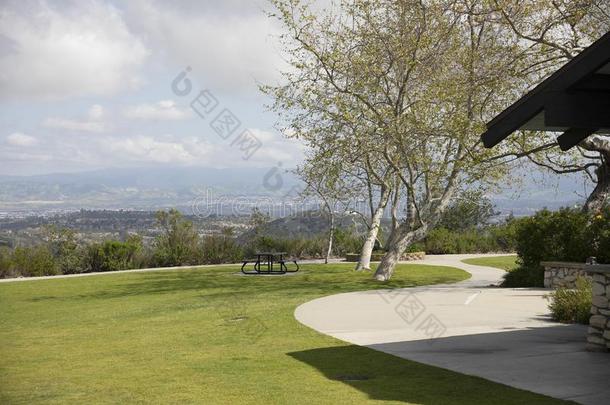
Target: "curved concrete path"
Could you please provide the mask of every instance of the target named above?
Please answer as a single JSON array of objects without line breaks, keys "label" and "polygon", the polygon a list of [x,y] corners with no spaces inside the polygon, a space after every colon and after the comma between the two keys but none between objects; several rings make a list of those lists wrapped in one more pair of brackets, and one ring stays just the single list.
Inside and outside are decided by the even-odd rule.
[{"label": "curved concrete path", "polygon": [[610,354],[585,352],[586,327],[581,325],[565,325],[550,321],[545,295],[550,291],[542,289],[507,289],[490,287],[499,283],[504,272],[496,268],[468,265],[460,261],[466,258],[488,256],[484,255],[442,255],[429,257],[416,263],[452,266],[472,273],[471,279],[455,284],[399,289],[347,293],[324,297],[303,304],[294,311],[298,321],[318,331],[350,343],[368,347],[401,357],[475,376],[523,389],[563,399],[568,399],[585,404],[601,404],[610,402]]}]

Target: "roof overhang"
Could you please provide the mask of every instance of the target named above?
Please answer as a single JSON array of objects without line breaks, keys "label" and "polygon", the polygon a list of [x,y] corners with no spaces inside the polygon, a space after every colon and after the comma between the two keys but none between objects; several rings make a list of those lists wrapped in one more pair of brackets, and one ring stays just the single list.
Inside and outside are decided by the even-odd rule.
[{"label": "roof overhang", "polygon": [[610,133],[610,31],[583,51],[573,59],[493,119],[487,125],[487,130],[481,137],[486,148],[493,147],[517,130],[533,131],[564,132],[557,139],[562,150],[567,150],[594,133]]}]

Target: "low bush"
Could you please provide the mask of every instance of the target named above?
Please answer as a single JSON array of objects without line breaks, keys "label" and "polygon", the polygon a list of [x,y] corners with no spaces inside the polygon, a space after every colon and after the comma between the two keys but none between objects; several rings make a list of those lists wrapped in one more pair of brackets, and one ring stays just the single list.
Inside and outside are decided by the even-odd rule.
[{"label": "low bush", "polygon": [[241,247],[235,243],[235,239],[229,236],[219,235],[203,236],[201,243],[201,263],[206,264],[235,263],[243,259],[243,252]]},{"label": "low bush", "polygon": [[507,272],[504,276],[504,280],[502,284],[503,287],[513,288],[520,287],[544,287],[544,268],[539,265],[530,267],[520,265],[520,266]]},{"label": "low bush", "polygon": [[610,263],[610,208],[592,218],[580,210],[568,208],[564,208],[553,212],[545,209],[537,212],[534,216],[528,217],[515,221],[514,226],[517,253],[519,257],[520,267],[506,275],[504,286],[511,287],[543,287],[544,270],[539,262],[544,261],[563,261],[584,263],[589,256],[596,256],[598,263]]},{"label": "low bush", "polygon": [[0,246],[0,278],[5,278],[11,276],[11,251],[8,247]]},{"label": "low bush", "polygon": [[34,276],[46,276],[60,274],[60,270],[52,253],[46,246],[37,246],[33,247],[17,247],[13,252],[11,258],[11,266],[10,270],[13,276],[33,277]]},{"label": "low bush", "polygon": [[501,252],[510,252],[514,251],[515,244],[514,235],[514,225],[512,224],[494,225],[479,229],[475,228],[460,231],[456,231],[445,228],[436,228],[429,232],[424,241],[418,244],[418,250],[423,250],[430,254],[453,254],[476,253]]},{"label": "low bush", "polygon": [[85,268],[87,272],[97,272],[116,271],[136,268],[139,267],[134,260],[136,256],[142,249],[141,239],[138,237],[130,237],[127,241],[123,242],[114,240],[110,240],[99,243],[92,244],[87,247],[84,256]]},{"label": "low bush", "polygon": [[327,241],[324,237],[309,238],[279,239],[267,236],[257,236],[248,242],[244,248],[244,255],[251,258],[256,252],[265,251],[277,251],[286,252],[287,256],[301,258],[316,258],[325,257],[327,246]]},{"label": "low bush", "polygon": [[544,210],[539,211],[533,216],[522,219],[517,228],[517,252],[524,265],[531,268],[539,265],[541,261],[550,260],[584,262],[587,257],[594,255],[594,249],[587,237],[589,217],[579,210],[565,208],[555,212]]},{"label": "low bush", "polygon": [[584,278],[578,278],[576,281],[576,289],[559,288],[547,297],[550,301],[549,308],[551,312],[553,319],[559,322],[589,324],[590,311],[592,300],[592,282]]},{"label": "low bush", "polygon": [[592,219],[589,227],[589,231],[587,234],[587,243],[588,243],[595,248],[594,254],[599,263],[606,263],[610,264],[610,207],[605,213],[597,215]]}]

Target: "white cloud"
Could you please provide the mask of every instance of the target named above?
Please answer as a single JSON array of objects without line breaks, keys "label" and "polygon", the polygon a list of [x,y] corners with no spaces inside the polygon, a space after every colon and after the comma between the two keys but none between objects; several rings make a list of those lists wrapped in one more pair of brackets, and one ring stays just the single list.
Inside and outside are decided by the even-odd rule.
[{"label": "white cloud", "polygon": [[[15,173],[17,166],[27,173],[36,172],[43,166],[49,171],[80,170],[91,170],[92,168],[141,166],[151,164],[185,165],[215,167],[268,167],[282,161],[284,167],[290,167],[300,163],[303,155],[302,146],[299,142],[282,139],[279,134],[250,128],[249,131],[261,141],[262,145],[248,160],[243,160],[244,152],[237,146],[231,146],[231,140],[221,141],[214,132],[203,136],[154,135],[129,135],[123,136],[102,133],[94,137],[77,134],[57,134],[38,139],[22,134],[6,136],[6,142],[0,144],[0,161],[12,161],[16,164],[0,166],[0,174]],[[20,150],[14,146],[24,146],[29,146]]]},{"label": "white cloud", "polygon": [[73,1],[64,6],[51,6],[46,1],[32,2],[16,2],[5,4],[0,9],[0,37],[5,38],[0,48],[0,94],[5,98],[58,99],[90,95],[107,95],[135,86],[141,81],[138,72],[148,53],[142,42],[129,31],[119,11],[110,4],[104,4],[96,0],[78,2]]},{"label": "white cloud", "polygon": [[266,167],[281,161],[289,166],[300,162],[303,156],[302,143],[284,139],[278,134],[253,128],[248,129],[261,143],[261,147],[248,159],[244,160],[244,152],[236,146],[232,146],[230,140],[222,141],[214,133],[207,136],[141,135],[121,137],[115,136],[107,136],[100,138],[96,138],[96,144],[92,146],[99,157],[105,160],[107,164],[120,164],[161,163],[185,165],[199,165],[215,167],[247,166],[260,167]]},{"label": "white cloud", "polygon": [[105,129],[104,124],[100,122],[86,121],[79,121],[55,117],[51,117],[44,120],[42,124],[44,127],[58,129],[63,129],[73,131],[98,132],[103,132]]},{"label": "white cloud", "polygon": [[168,163],[190,163],[195,158],[185,147],[182,143],[170,140],[156,139],[150,136],[136,136],[127,138],[112,138],[105,141],[103,145],[105,149],[118,159],[139,162]]},{"label": "white cloud", "polygon": [[88,111],[86,120],[76,120],[57,117],[50,117],[44,120],[42,124],[44,127],[56,129],[61,129],[73,131],[96,132],[103,132],[108,129],[106,124],[102,120],[105,115],[105,110],[100,104],[92,105]]},{"label": "white cloud", "polygon": [[125,117],[134,119],[155,120],[179,120],[187,118],[191,116],[190,111],[186,109],[179,109],[173,100],[164,100],[154,104],[142,104],[126,108],[123,114]]},{"label": "white cloud", "polygon": [[275,81],[279,76],[279,70],[285,66],[275,40],[279,36],[280,31],[275,21],[267,16],[257,2],[197,2],[196,8],[187,4],[150,0],[136,0],[128,3],[128,21],[141,32],[160,54],[165,62],[169,61],[171,67],[176,66],[181,69],[187,66],[193,67],[193,74],[200,79],[202,86],[218,90],[257,92],[257,81],[264,82]]},{"label": "white cloud", "polygon": [[88,114],[90,120],[97,121],[101,120],[104,116],[105,112],[104,108],[100,105],[99,104],[95,104],[89,109]]},{"label": "white cloud", "polygon": [[34,137],[20,132],[16,132],[11,134],[6,137],[6,141],[9,145],[13,146],[22,147],[27,147],[32,146],[37,144],[37,139]]}]

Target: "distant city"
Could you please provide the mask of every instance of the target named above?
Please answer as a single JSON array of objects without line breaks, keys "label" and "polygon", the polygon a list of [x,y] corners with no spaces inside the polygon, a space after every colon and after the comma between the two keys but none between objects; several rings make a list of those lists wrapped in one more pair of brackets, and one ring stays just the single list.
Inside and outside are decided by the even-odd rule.
[{"label": "distant city", "polygon": [[[145,239],[154,237],[156,232],[154,213],[158,210],[176,208],[195,224],[200,234],[217,234],[230,230],[236,237],[249,230],[248,220],[254,207],[274,218],[286,217],[318,209],[318,202],[299,198],[299,192],[302,188],[296,176],[286,171],[280,172],[276,169],[235,169],[175,168],[114,169],[92,172],[27,176],[0,176],[0,244],[31,244],[41,241],[43,228],[48,225],[75,229],[82,240],[120,239],[131,233],[141,234]],[[498,214],[494,220],[499,222],[508,216],[527,216],[544,207],[551,209],[582,204],[585,185],[576,177],[563,176],[549,179],[540,177],[524,181],[518,192],[499,192],[489,196]],[[274,178],[270,182],[270,173]]]}]

